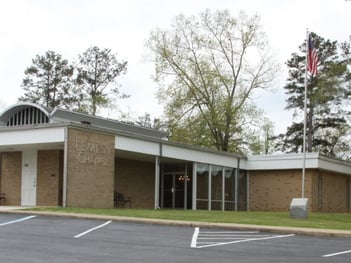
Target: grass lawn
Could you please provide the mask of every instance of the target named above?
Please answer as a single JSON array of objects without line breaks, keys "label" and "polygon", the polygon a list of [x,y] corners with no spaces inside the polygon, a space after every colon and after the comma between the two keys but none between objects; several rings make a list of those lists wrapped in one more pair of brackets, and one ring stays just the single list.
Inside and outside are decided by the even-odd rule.
[{"label": "grass lawn", "polygon": [[31,211],[45,211],[65,213],[77,213],[103,215],[114,216],[122,216],[129,217],[163,219],[194,221],[208,222],[227,223],[250,224],[258,225],[277,226],[303,227],[325,229],[351,230],[351,213],[308,213],[308,219],[292,219],[289,212],[232,212],[197,210],[198,211],[186,210],[167,210],[125,209],[99,209],[77,208],[54,208],[32,208]]}]

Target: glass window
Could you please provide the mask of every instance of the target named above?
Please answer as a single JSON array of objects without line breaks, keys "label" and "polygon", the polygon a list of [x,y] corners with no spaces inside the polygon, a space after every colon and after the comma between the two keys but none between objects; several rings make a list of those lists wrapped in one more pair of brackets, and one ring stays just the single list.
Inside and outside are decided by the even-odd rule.
[{"label": "glass window", "polygon": [[235,211],[235,169],[233,168],[225,168],[225,210],[234,211]]},{"label": "glass window", "polygon": [[242,211],[247,211],[247,178],[246,171],[233,168],[198,163],[197,165],[196,196],[196,208],[205,210],[209,209],[209,204],[211,210]]},{"label": "glass window", "polygon": [[197,188],[196,205],[197,209],[203,209],[207,210],[208,208],[208,192],[209,172],[209,166],[208,164],[204,164],[198,163],[197,166]]},{"label": "glass window", "polygon": [[213,166],[215,165],[211,166],[211,210],[221,210],[222,208],[222,183],[222,179],[223,167],[219,166]]},{"label": "glass window", "polygon": [[246,211],[247,209],[247,175],[245,170],[239,170],[238,177],[238,208],[237,206],[238,211]]}]

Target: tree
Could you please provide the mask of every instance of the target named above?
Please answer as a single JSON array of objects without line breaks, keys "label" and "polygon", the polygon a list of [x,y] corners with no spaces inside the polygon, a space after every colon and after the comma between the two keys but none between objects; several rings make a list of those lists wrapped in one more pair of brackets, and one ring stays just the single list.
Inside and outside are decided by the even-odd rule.
[{"label": "tree", "polygon": [[84,104],[81,105],[81,110],[89,113],[95,116],[97,112],[98,107],[103,107],[107,105],[111,102],[111,95],[120,95],[121,99],[128,96],[124,94],[120,94],[118,84],[117,86],[116,80],[117,76],[126,73],[127,67],[127,61],[118,62],[115,54],[112,54],[110,49],[100,49],[95,46],[87,49],[83,54],[79,55],[78,62],[76,64],[77,72],[77,85],[81,88],[84,99]]},{"label": "tree", "polygon": [[176,17],[170,30],[157,29],[150,34],[147,46],[154,56],[155,70],[154,80],[159,84],[158,97],[165,105],[165,114],[168,121],[171,133],[171,140],[186,142],[190,141],[199,145],[208,146],[224,151],[239,151],[245,121],[245,109],[249,109],[249,97],[255,89],[268,87],[277,68],[271,55],[257,16],[249,17],[242,12],[238,17],[233,17],[228,10],[211,13],[208,9],[198,17],[180,15]]},{"label": "tree", "polygon": [[27,101],[40,104],[49,107],[53,108],[59,105],[65,108],[72,108],[75,103],[80,100],[80,99],[72,84],[72,78],[74,70],[73,66],[69,65],[68,61],[58,54],[53,51],[48,51],[43,55],[37,55],[32,61],[32,65],[25,70],[25,78],[23,79],[22,86],[25,92],[23,96],[18,99],[21,101]]},{"label": "tree", "polygon": [[[346,41],[342,43],[341,44],[340,46],[342,51],[342,55],[343,63],[345,63],[347,64],[349,69],[351,68],[351,36],[348,42]],[[345,97],[351,97],[351,73],[349,70],[348,73],[345,78],[345,82],[348,87],[348,92]],[[346,117],[347,117],[348,121],[351,122],[351,110],[349,110]],[[349,104],[345,106],[347,107]]]},{"label": "tree", "polygon": [[136,121],[135,122],[136,125],[148,128],[150,128],[158,130],[164,130],[164,124],[161,119],[157,118],[152,118],[150,113],[144,113],[144,115],[138,116]]},{"label": "tree", "polygon": [[[306,149],[308,152],[317,151],[322,153],[331,157],[338,157],[338,149],[345,148],[346,141],[345,141],[349,126],[345,118],[346,114],[345,108],[342,106],[346,99],[350,94],[350,87],[347,83],[350,73],[347,67],[347,62],[342,58],[337,41],[326,40],[316,34],[310,33],[314,40],[315,47],[318,51],[319,62],[318,69],[318,75],[310,78],[309,77],[307,90]],[[304,86],[305,77],[305,64],[306,52],[305,43],[299,47],[300,53],[294,53],[288,62],[289,72],[287,83],[284,88],[289,96],[287,100],[287,109],[294,109],[296,113],[295,117],[300,117],[300,121],[294,122],[287,130],[286,134],[280,136],[281,142],[279,146],[283,151],[294,152],[302,151],[303,133]]]},{"label": "tree", "polygon": [[274,150],[274,134],[273,129],[274,131],[274,126],[272,122],[266,117],[265,117],[256,120],[260,122],[255,126],[257,127],[251,128],[248,130],[249,132],[246,137],[249,138],[250,143],[249,144],[249,153],[254,155],[265,154],[271,154]]}]

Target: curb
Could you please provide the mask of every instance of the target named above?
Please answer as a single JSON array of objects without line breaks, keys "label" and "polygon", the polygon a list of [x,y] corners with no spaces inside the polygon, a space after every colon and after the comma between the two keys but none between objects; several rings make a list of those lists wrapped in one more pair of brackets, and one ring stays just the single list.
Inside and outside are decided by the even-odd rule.
[{"label": "curb", "polygon": [[29,214],[42,215],[56,217],[76,218],[83,219],[100,219],[110,220],[118,222],[143,224],[164,225],[172,226],[195,227],[216,228],[238,230],[267,232],[283,234],[292,234],[309,236],[328,237],[334,237],[351,238],[351,231],[347,230],[319,229],[292,227],[285,227],[267,226],[243,224],[225,223],[217,223],[193,221],[172,220],[160,219],[137,218],[133,217],[114,216],[86,214],[69,213],[53,212],[37,211],[15,210],[2,210],[0,213],[17,214]]}]

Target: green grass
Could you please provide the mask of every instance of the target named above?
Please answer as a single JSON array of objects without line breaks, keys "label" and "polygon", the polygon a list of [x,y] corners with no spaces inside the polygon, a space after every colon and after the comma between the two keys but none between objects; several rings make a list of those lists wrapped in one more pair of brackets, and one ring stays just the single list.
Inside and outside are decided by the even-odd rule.
[{"label": "green grass", "polygon": [[308,213],[308,219],[296,219],[290,218],[290,212],[235,212],[211,211],[199,210],[195,211],[189,210],[163,210],[127,209],[99,209],[77,208],[54,208],[32,208],[31,211],[44,211],[66,213],[91,214],[100,215],[117,216],[143,218],[180,220],[205,222],[226,223],[248,224],[259,225],[293,227],[300,227],[326,229],[351,230],[351,213]]}]

